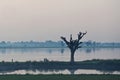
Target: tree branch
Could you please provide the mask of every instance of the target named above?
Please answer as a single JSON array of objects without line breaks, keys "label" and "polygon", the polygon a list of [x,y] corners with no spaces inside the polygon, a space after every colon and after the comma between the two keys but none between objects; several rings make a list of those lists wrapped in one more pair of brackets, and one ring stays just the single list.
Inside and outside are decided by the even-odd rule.
[{"label": "tree branch", "polygon": [[70,43],[72,40],[72,33],[70,36]]},{"label": "tree branch", "polygon": [[78,40],[82,39],[82,38],[87,32],[84,33],[80,32],[79,32],[78,36]]},{"label": "tree branch", "polygon": [[83,43],[84,42],[79,42],[79,45]]},{"label": "tree branch", "polygon": [[69,43],[66,39],[66,38],[61,36],[61,38],[69,47]]}]

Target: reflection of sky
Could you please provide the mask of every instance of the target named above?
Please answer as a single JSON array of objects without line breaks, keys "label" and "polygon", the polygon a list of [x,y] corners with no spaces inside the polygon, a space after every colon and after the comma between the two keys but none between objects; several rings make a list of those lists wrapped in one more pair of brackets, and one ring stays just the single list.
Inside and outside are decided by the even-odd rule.
[{"label": "reflection of sky", "polygon": [[87,69],[82,69],[74,70],[70,70],[64,69],[66,70],[20,70],[10,71],[0,72],[0,76],[2,74],[120,74],[120,72],[116,71],[111,72],[107,71],[103,71],[103,72],[95,70]]},{"label": "reflection of sky", "polygon": [[[68,48],[63,48],[65,49],[61,48],[25,48],[27,49],[21,48],[17,48],[19,49],[0,49],[0,61],[4,60],[5,61],[11,61],[13,58],[13,61],[29,61],[27,60],[36,61],[40,61],[42,60],[43,62],[44,58],[46,58],[51,61],[51,60],[58,61],[69,61],[70,59],[70,52]],[[113,48],[115,49],[107,48],[80,48],[82,49],[78,49],[75,54],[75,61],[91,60],[92,59],[120,59],[120,48]]]}]

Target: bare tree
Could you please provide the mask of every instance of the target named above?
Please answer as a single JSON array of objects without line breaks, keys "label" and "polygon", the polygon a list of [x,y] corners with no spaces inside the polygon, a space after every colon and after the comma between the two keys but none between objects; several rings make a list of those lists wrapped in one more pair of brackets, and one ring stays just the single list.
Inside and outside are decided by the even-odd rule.
[{"label": "bare tree", "polygon": [[70,41],[67,41],[65,37],[61,37],[61,38],[66,44],[70,50],[71,54],[71,58],[70,62],[73,63],[74,63],[74,57],[75,51],[79,48],[81,48],[80,44],[81,44],[83,43],[79,41],[82,39],[82,38],[87,32],[84,33],[80,32],[78,34],[78,39],[74,40],[72,38],[72,33],[70,36]]}]

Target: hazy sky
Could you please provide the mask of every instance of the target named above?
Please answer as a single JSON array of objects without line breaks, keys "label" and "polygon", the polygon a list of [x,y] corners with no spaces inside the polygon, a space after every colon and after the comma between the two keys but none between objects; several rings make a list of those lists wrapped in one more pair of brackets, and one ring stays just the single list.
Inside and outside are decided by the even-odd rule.
[{"label": "hazy sky", "polygon": [[22,41],[20,40],[26,41],[33,40],[37,41],[52,40],[60,40],[60,36],[62,35],[67,37],[68,39],[71,32],[76,38],[76,35],[79,31],[88,32],[84,38],[82,39],[86,41],[89,40],[106,42],[107,41],[111,42],[114,41],[120,42],[120,0],[0,0],[0,41]]}]

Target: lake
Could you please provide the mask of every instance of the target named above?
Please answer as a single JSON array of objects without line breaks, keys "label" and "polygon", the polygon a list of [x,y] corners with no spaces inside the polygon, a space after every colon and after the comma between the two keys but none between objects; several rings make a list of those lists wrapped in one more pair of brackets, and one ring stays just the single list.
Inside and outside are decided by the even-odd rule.
[{"label": "lake", "polygon": [[[44,59],[45,58],[46,58],[51,61],[69,61],[70,59],[70,52],[68,48],[18,48],[6,49],[2,48],[1,50],[0,48],[0,61],[7,61],[11,62],[12,58],[14,62],[15,61],[21,61],[19,62],[26,61],[43,61]],[[120,48],[80,48],[82,49],[78,49],[75,54],[75,61],[91,60],[94,59],[120,59]]]},{"label": "lake", "polygon": [[[4,49],[6,48],[1,48],[0,51],[0,61],[10,62],[13,61],[13,62],[17,61],[21,62],[28,61],[43,61],[44,59],[48,59],[50,61],[70,61],[70,52],[68,48],[13,48],[9,49],[11,48]],[[80,48],[82,49],[78,49],[75,54],[75,61],[80,61],[96,59],[120,59],[120,48]],[[120,72],[116,71],[112,72],[106,71],[108,72],[103,71],[91,70],[83,69],[79,69],[71,72],[70,70],[63,70],[55,71],[57,70],[51,71],[43,71],[35,70],[37,71],[28,70],[30,71],[24,70],[20,70],[9,72],[0,72],[0,74],[27,74],[25,73],[34,74],[74,74],[72,73],[77,74],[106,74],[104,73],[111,74],[120,74]]]}]

